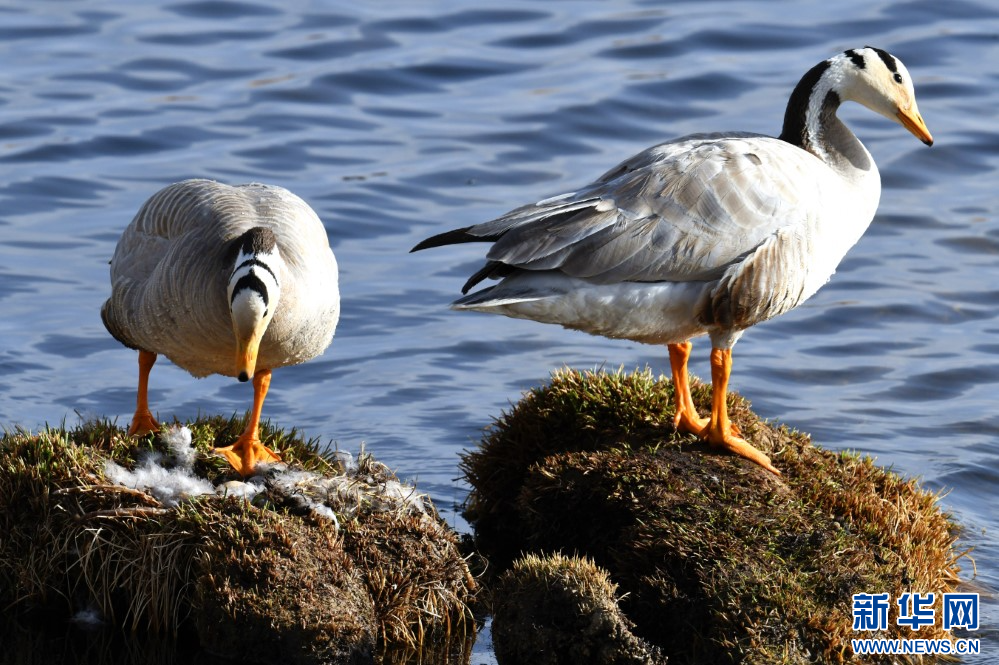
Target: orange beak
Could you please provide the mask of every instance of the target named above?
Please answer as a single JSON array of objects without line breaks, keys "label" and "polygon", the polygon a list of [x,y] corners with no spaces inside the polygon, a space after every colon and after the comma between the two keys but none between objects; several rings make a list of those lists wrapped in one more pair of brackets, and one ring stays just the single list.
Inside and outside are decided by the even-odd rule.
[{"label": "orange beak", "polygon": [[261,335],[256,332],[247,339],[237,337],[237,343],[236,366],[238,380],[244,382],[252,378],[255,371]]},{"label": "orange beak", "polygon": [[933,145],[933,138],[914,104],[907,110],[900,109],[896,114],[896,116],[904,127],[928,146]]}]

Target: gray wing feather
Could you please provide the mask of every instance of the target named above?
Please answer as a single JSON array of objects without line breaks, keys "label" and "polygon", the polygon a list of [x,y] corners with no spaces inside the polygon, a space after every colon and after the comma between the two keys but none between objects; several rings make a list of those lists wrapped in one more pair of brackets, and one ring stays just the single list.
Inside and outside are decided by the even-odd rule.
[{"label": "gray wing feather", "polygon": [[821,164],[813,156],[777,139],[752,134],[695,135],[648,149],[607,172],[598,181],[578,191],[519,208],[497,219],[468,228],[469,235],[497,238],[487,256],[488,260],[527,270],[558,270],[566,274],[599,283],[630,281],[686,281],[718,278],[733,262],[747,255],[781,228],[805,223],[819,193],[805,173]]}]

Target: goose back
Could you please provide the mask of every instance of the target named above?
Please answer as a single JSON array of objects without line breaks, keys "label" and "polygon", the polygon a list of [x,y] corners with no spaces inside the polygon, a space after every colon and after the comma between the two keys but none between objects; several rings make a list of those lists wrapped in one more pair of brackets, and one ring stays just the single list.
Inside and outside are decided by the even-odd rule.
[{"label": "goose back", "polygon": [[168,186],[149,199],[124,231],[111,261],[112,294],[102,309],[102,318],[111,335],[127,346],[165,355],[173,362],[198,377],[214,373],[235,376],[234,356],[235,342],[226,289],[233,266],[233,241],[250,228],[264,226],[273,230],[284,265],[280,273],[281,295],[276,311],[261,342],[257,366],[269,369],[303,362],[323,352],[331,341],[339,316],[338,270],[325,230],[317,215],[303,200],[283,188],[259,184],[231,186],[207,180],[188,180]]}]

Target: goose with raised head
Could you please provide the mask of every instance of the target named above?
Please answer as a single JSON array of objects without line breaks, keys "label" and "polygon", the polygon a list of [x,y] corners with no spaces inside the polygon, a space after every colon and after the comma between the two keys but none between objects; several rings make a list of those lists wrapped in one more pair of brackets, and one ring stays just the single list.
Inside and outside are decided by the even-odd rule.
[{"label": "goose with raised head", "polygon": [[[900,124],[928,146],[933,140],[917,108],[912,80],[902,61],[882,49],[867,47],[848,50],[816,65],[805,74],[789,97],[780,137],[740,132],[694,134],[652,147],[618,165],[584,188],[520,207],[494,220],[440,234],[420,242],[412,251],[456,243],[491,242],[485,265],[464,284],[463,294],[485,279],[499,279],[499,283],[456,300],[451,307],[557,324],[601,336],[667,345],[675,391],[675,427],[778,473],[768,457],[742,438],[729,419],[726,406],[732,347],[747,328],[788,311],[810,298],[832,275],[842,258],[870,225],[880,200],[880,176],[870,153],[835,113],[842,102],[854,101]],[[712,407],[708,418],[699,416],[689,392],[687,367],[693,337],[707,334],[711,341]]]},{"label": "goose with raised head", "polygon": [[259,441],[259,419],[273,369],[304,362],[322,353],[330,345],[339,316],[338,268],[323,225],[314,211],[300,198],[282,187],[254,184],[232,186],[202,179],[177,182],[156,193],[145,203],[122,234],[111,261],[111,295],[100,310],[105,327],[121,344],[139,351],[139,374],[136,410],[128,434],[143,435],[160,428],[148,406],[148,376],[159,354],[198,378],[217,373],[253,383],[254,397],[246,428],[234,444],[217,449],[241,475],[250,475],[258,461],[277,461],[279,456]]}]

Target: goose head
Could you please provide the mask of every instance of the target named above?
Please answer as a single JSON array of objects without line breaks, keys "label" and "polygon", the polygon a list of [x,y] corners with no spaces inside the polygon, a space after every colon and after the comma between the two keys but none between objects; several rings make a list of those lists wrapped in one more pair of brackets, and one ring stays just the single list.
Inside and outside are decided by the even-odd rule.
[{"label": "goose head", "polygon": [[274,233],[266,227],[256,227],[247,231],[234,241],[232,254],[233,258],[227,291],[231,319],[236,342],[235,373],[239,380],[244,382],[252,378],[255,372],[260,343],[277,308],[281,293],[279,277],[282,273],[283,264]]},{"label": "goose head", "polygon": [[903,63],[893,55],[881,49],[869,46],[862,49],[850,49],[840,56],[845,74],[838,91],[842,99],[855,101],[877,113],[901,124],[926,145],[932,145],[933,139],[920,114],[916,102],[912,79]]}]

